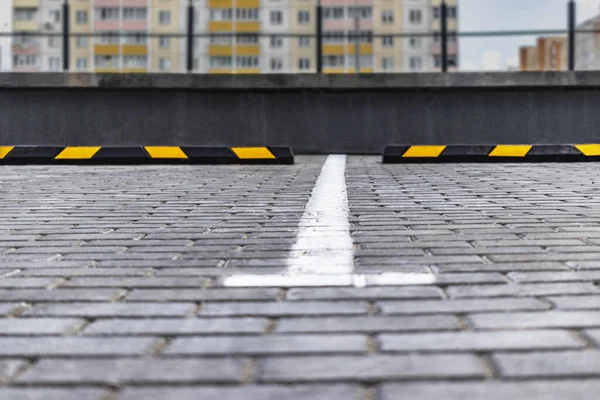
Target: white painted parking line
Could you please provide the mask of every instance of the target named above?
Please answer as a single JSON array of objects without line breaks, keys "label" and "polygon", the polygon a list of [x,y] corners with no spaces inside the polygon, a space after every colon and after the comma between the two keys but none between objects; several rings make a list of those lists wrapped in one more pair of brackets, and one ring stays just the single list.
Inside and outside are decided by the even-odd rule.
[{"label": "white painted parking line", "polygon": [[435,282],[435,276],[430,273],[393,273],[371,274],[354,274],[354,260],[352,239],[350,234],[349,209],[345,178],[346,155],[329,155],[323,166],[299,224],[299,232],[288,259],[286,272],[278,275],[235,275],[224,278],[223,285],[233,287],[307,287],[330,286],[353,286],[357,287],[374,286],[431,284]]}]

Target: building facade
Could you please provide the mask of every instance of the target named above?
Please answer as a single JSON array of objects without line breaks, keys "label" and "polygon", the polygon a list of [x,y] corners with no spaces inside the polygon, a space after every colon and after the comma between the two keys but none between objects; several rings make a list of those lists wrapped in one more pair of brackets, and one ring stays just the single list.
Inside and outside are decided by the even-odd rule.
[{"label": "building facade", "polygon": [[[317,66],[317,0],[192,0],[194,15],[193,71],[197,73],[315,73]],[[426,72],[441,69],[440,22],[440,0],[320,0],[322,12],[322,64],[324,73],[357,73]],[[69,62],[71,70],[83,72],[186,72],[188,10],[190,0],[69,0],[70,8],[69,23],[71,32]],[[13,69],[21,71],[49,71],[62,69],[61,0],[13,0],[12,24],[15,32],[12,48]],[[458,25],[457,0],[448,0],[448,31],[455,32]],[[447,44],[451,71],[458,65],[458,47],[455,35],[451,35]],[[27,35],[34,32],[51,35],[47,37]]]},{"label": "building facade", "polygon": [[12,13],[13,9],[12,0],[7,0],[3,1],[0,1],[0,72],[8,72],[12,71],[12,42],[11,37],[7,35],[12,32]]},{"label": "building facade", "polygon": [[583,23],[577,27],[577,31],[584,31],[576,33],[576,45],[575,49],[576,57],[575,65],[578,70],[600,70],[600,15],[599,15]]},{"label": "building facade", "polygon": [[536,39],[536,46],[524,46],[519,49],[519,62],[521,71],[563,71],[568,69],[568,46],[566,37],[541,37]]}]

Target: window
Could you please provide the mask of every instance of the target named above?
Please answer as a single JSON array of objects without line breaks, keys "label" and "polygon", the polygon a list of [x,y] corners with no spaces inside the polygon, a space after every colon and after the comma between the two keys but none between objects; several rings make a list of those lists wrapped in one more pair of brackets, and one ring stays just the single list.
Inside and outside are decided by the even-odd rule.
[{"label": "window", "polygon": [[39,44],[38,38],[32,36],[22,35],[17,35],[19,36],[14,36],[13,40],[13,44],[18,45],[26,46]]},{"label": "window", "polygon": [[282,70],[283,66],[283,62],[282,59],[278,58],[272,58],[270,61],[270,67],[272,71]]},{"label": "window", "polygon": [[382,23],[387,24],[393,23],[394,21],[394,15],[393,10],[383,10],[382,13]]},{"label": "window", "polygon": [[421,23],[422,19],[422,15],[421,10],[416,9],[418,10],[412,9],[414,10],[410,10],[409,15],[409,20],[411,24],[417,24]]},{"label": "window", "polygon": [[124,8],[123,9],[123,20],[146,20],[147,18],[147,8],[143,7],[126,7]]},{"label": "window", "polygon": [[49,10],[48,15],[49,22],[59,23],[61,20],[61,12],[58,10]]},{"label": "window", "polygon": [[232,57],[230,56],[211,56],[209,62],[210,67],[213,68],[231,68],[232,64]]},{"label": "window", "polygon": [[458,63],[456,55],[449,55],[448,58],[448,67],[451,68],[457,67],[457,63]]},{"label": "window", "polygon": [[36,8],[15,8],[14,11],[14,20],[17,21],[30,21],[35,19],[36,15]]},{"label": "window", "polygon": [[[210,13],[209,16],[210,20],[218,21],[223,20],[224,20],[228,21],[233,19],[233,12],[231,8],[227,8],[229,9],[210,9]],[[194,20],[198,21],[198,18]]]},{"label": "window", "polygon": [[61,69],[60,62],[60,58],[58,57],[50,57],[48,60],[49,70],[52,71],[57,71]]},{"label": "window", "polygon": [[310,59],[308,58],[299,58],[298,61],[298,68],[301,70],[306,70],[310,69]]},{"label": "window", "polygon": [[434,55],[434,67],[436,68],[440,68],[441,66],[441,56],[439,55]]},{"label": "window", "polygon": [[88,45],[88,37],[84,36],[80,36],[76,37],[76,47],[79,48],[86,48]]},{"label": "window", "polygon": [[385,47],[392,47],[394,44],[394,38],[391,36],[383,36],[382,39],[382,46]]},{"label": "window", "polygon": [[95,62],[95,66],[99,68],[118,68],[119,66],[119,56],[113,55],[97,55],[94,60]]},{"label": "window", "polygon": [[76,13],[76,23],[79,24],[87,24],[88,22],[88,12],[84,10],[77,10]]},{"label": "window", "polygon": [[283,15],[282,11],[277,10],[275,11],[271,11],[270,16],[270,21],[272,25],[278,25],[282,24],[283,16]]},{"label": "window", "polygon": [[433,7],[433,18],[435,19],[439,19],[441,16],[441,11],[440,7]]},{"label": "window", "polygon": [[361,7],[348,7],[348,18],[354,19],[356,18],[367,19],[372,17],[372,7],[363,6]]},{"label": "window", "polygon": [[[371,55],[361,55],[359,58],[359,68],[372,68],[373,66],[373,56]],[[355,68],[356,66],[356,60],[355,56],[348,58],[349,64],[350,67]]]},{"label": "window", "polygon": [[84,58],[77,58],[76,61],[76,69],[81,71],[82,70],[87,70],[88,68],[88,59],[83,57]]},{"label": "window", "polygon": [[124,68],[146,68],[147,66],[147,56],[143,55],[137,55],[135,56],[124,56],[123,59],[123,64]]},{"label": "window", "polygon": [[106,21],[119,20],[119,15],[120,15],[118,7],[102,7],[100,8],[96,8],[95,10],[96,20]]},{"label": "window", "polygon": [[308,24],[310,21],[310,15],[309,11],[299,11],[298,14],[298,23],[301,24]]},{"label": "window", "polygon": [[[344,67],[345,63],[345,56],[343,55],[327,55],[329,56],[324,56],[323,61],[323,66],[326,67]],[[354,58],[351,59],[354,60]]]},{"label": "window", "polygon": [[351,43],[355,43],[357,39],[361,43],[371,43],[372,41],[373,32],[371,31],[366,31],[362,30],[364,31],[358,31],[358,37],[356,32],[349,32],[349,39]]},{"label": "window", "polygon": [[422,46],[422,38],[418,37],[412,37],[409,39],[409,43],[410,47],[415,49],[423,47]]},{"label": "window", "polygon": [[301,36],[300,38],[299,36],[298,43],[299,47],[309,47],[310,45],[310,37],[306,36]]},{"label": "window", "polygon": [[59,47],[61,38],[57,36],[53,36],[48,38],[48,47],[52,49],[55,49]]},{"label": "window", "polygon": [[237,8],[236,11],[236,20],[243,21],[254,21],[259,20],[259,9],[255,8]]},{"label": "window", "polygon": [[343,19],[345,16],[344,7],[323,7],[322,12],[323,10],[323,19]]},{"label": "window", "polygon": [[159,67],[160,71],[170,71],[171,69],[171,60],[167,58],[160,58],[159,61]]},{"label": "window", "polygon": [[323,43],[344,43],[344,31],[328,31],[324,33],[323,38]]},{"label": "window", "polygon": [[39,60],[39,56],[35,55],[15,55],[13,58],[14,66],[17,67],[34,67],[38,66]]},{"label": "window", "polygon": [[239,44],[258,44],[258,35],[254,34],[243,34],[245,35],[241,35],[237,36],[236,43]]},{"label": "window", "polygon": [[457,18],[457,7],[455,6],[448,6],[447,9],[447,17],[450,18]]},{"label": "window", "polygon": [[171,11],[166,11],[162,10],[164,11],[159,11],[159,24],[162,25],[166,25],[171,24]]},{"label": "window", "polygon": [[123,37],[123,43],[126,44],[146,44],[147,42],[147,33],[145,32],[126,32],[126,36]]},{"label": "window", "polygon": [[382,59],[382,69],[387,71],[392,70],[393,70],[394,66],[394,59],[392,58],[385,57],[383,58]]},{"label": "window", "polygon": [[410,69],[414,71],[417,71],[422,69],[422,58],[420,57],[410,57]]},{"label": "window", "polygon": [[[210,38],[210,42],[211,44],[222,45],[231,45],[232,43],[232,36],[229,34],[226,35],[224,34],[220,35],[211,35]],[[199,41],[195,41],[196,47],[197,47]]]},{"label": "window", "polygon": [[236,59],[236,67],[241,68],[255,68],[259,66],[259,57],[255,56],[237,56]]},{"label": "window", "polygon": [[119,33],[117,32],[103,32],[100,37],[100,43],[103,44],[118,44],[119,42]]},{"label": "window", "polygon": [[272,36],[270,42],[270,47],[273,48],[281,48],[283,45],[283,38],[280,36]]},{"label": "window", "polygon": [[159,39],[159,47],[165,49],[170,48],[171,40],[171,38],[170,37],[160,36]]},{"label": "window", "polygon": [[451,43],[456,43],[457,39],[457,33],[454,31],[450,31],[448,35],[448,42]]}]

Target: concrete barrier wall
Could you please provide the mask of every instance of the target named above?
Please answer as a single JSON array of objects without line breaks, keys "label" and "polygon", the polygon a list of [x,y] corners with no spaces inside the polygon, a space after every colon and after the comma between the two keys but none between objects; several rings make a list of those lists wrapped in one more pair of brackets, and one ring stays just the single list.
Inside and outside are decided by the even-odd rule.
[{"label": "concrete barrier wall", "polygon": [[0,145],[219,145],[224,146],[289,145],[298,153],[347,153],[380,154],[387,144],[543,144],[600,142],[600,73],[507,73],[503,74],[395,75],[346,76],[284,75],[230,76],[174,75],[20,74],[0,74]]}]

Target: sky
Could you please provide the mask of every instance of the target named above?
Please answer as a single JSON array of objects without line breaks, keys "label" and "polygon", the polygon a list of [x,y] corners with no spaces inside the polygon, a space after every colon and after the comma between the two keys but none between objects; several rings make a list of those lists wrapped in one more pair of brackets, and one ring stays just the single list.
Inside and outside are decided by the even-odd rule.
[{"label": "sky", "polygon": [[[546,30],[567,29],[567,6],[568,0],[459,0],[459,32],[518,30]],[[518,63],[518,47],[525,45],[533,45],[537,35],[529,36],[493,37],[469,37],[460,39],[460,70],[505,70],[509,67],[516,67]],[[600,0],[577,0],[577,22],[580,23],[587,19],[600,13]]]}]

